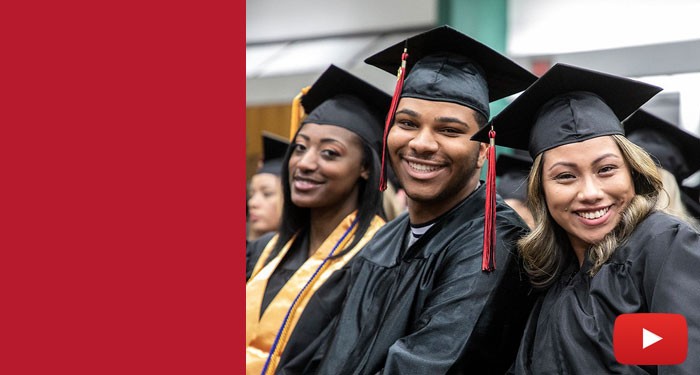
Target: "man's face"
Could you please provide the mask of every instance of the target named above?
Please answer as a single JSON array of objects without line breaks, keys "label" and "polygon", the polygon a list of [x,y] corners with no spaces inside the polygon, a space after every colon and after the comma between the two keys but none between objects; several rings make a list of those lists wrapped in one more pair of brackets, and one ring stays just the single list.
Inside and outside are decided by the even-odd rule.
[{"label": "man's face", "polygon": [[458,104],[410,98],[402,98],[398,105],[393,126],[388,134],[387,145],[393,168],[410,200],[409,207],[429,210],[440,214],[468,196],[476,186],[481,168],[485,160],[487,145],[469,139],[478,129],[474,110]]}]

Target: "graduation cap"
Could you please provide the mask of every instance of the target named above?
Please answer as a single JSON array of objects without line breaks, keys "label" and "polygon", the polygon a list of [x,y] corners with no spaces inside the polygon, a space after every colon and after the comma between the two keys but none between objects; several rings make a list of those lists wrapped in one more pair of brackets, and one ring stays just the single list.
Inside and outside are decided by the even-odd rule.
[{"label": "graduation cap", "polygon": [[[536,80],[535,76],[502,54],[447,25],[443,25],[399,42],[367,58],[365,62],[393,74],[398,69],[397,83],[389,112],[385,123],[383,140],[385,140],[392,122],[400,98],[407,97],[428,100],[454,103],[466,106],[480,113],[488,120],[490,114],[489,102],[508,96],[523,90]],[[385,146],[382,152],[382,170],[385,170]],[[386,186],[383,174],[380,183],[382,191]]]},{"label": "graduation cap", "polygon": [[301,104],[308,115],[301,123],[313,123],[321,125],[333,125],[342,127],[355,133],[379,153],[382,146],[382,125],[390,105],[391,97],[383,91],[338,67],[331,65],[313,84],[306,94],[301,97]]},{"label": "graduation cap", "polygon": [[[489,103],[523,90],[536,80],[536,76],[497,51],[448,26],[444,25],[411,37],[367,58],[365,62],[391,73],[398,71],[397,83],[388,116],[385,123],[383,140],[385,141],[394,116],[399,99],[404,97],[435,101],[455,103],[472,109],[488,119],[490,115]],[[487,186],[486,218],[484,247],[482,269],[488,271],[495,269],[494,257],[495,239],[495,176]],[[385,169],[386,141],[382,153],[382,177],[380,181],[380,190],[385,188]],[[491,163],[496,162],[491,156]]]},{"label": "graduation cap", "polygon": [[[631,79],[564,64],[556,64],[488,123],[497,134],[496,144],[513,148],[527,150],[533,158],[542,152],[558,146],[583,141],[601,136],[616,134],[625,135],[621,122],[661,90],[659,87]],[[488,143],[490,126],[486,126],[473,136],[472,140]]]},{"label": "graduation cap", "polygon": [[443,25],[412,37],[387,48],[367,58],[365,62],[393,74],[402,65],[402,56],[405,47],[407,53],[404,72],[406,76],[400,96],[437,101],[451,102],[469,107],[489,118],[489,102],[514,94],[523,90],[536,80],[536,76],[500,53],[447,25]]},{"label": "graduation cap", "polygon": [[700,138],[644,110],[639,110],[623,122],[628,139],[642,148],[656,158],[659,165],[674,175],[679,183],[700,169]]},{"label": "graduation cap", "polygon": [[[621,122],[662,89],[658,87],[621,77],[563,64],[556,64],[490,121],[488,125],[477,132],[471,139],[482,142],[490,142],[487,189],[494,183],[496,166],[493,162],[494,142],[500,145],[523,150],[528,150],[532,158],[546,150],[562,145],[611,134],[624,134]],[[487,206],[487,216],[494,206],[494,202],[492,206]],[[487,191],[487,199],[495,199],[492,194],[490,198]]]},{"label": "graduation cap", "polygon": [[700,187],[679,186],[681,193],[681,201],[685,206],[689,214],[695,218],[695,219],[700,220]]},{"label": "graduation cap", "polygon": [[499,180],[497,188],[498,193],[505,199],[516,199],[524,202],[527,198],[527,181],[533,160],[527,155],[517,153],[513,154],[500,154],[497,159],[496,164],[496,169]]},{"label": "graduation cap", "polygon": [[262,137],[263,143],[263,165],[257,172],[258,174],[263,173],[270,173],[278,176],[281,174],[283,161],[287,150],[289,146],[289,141],[284,138],[268,132],[263,131]]}]

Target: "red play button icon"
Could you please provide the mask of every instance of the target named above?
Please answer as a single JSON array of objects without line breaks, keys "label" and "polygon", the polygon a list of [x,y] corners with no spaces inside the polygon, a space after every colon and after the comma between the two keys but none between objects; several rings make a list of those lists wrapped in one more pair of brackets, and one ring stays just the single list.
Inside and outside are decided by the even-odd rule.
[{"label": "red play button icon", "polygon": [[614,327],[613,338],[614,353],[617,361],[623,364],[638,365],[671,365],[683,363],[687,355],[688,334],[686,320],[681,314],[646,313],[639,313],[637,314],[623,314],[617,317]]}]

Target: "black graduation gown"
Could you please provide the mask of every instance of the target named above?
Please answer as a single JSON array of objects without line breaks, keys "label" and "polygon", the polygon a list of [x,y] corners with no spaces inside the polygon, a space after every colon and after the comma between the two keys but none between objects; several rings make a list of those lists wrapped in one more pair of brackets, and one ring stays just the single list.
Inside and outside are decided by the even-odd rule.
[{"label": "black graduation gown", "polygon": [[[257,239],[253,241],[248,242],[246,246],[246,282],[249,279],[258,260],[264,249],[269,242],[276,233],[277,232],[268,232]],[[272,259],[272,257],[268,257],[268,261]]]},{"label": "black graduation gown", "polygon": [[515,249],[515,241],[527,232],[526,226],[513,210],[498,197],[496,271],[489,273],[481,272],[483,240],[485,189],[483,184],[473,194],[443,216],[409,249],[404,249],[409,230],[408,216],[404,214],[380,229],[370,243],[353,259],[349,289],[335,327],[326,327],[312,360],[295,358],[285,369],[284,356],[277,371],[282,374],[309,373],[332,374],[475,374],[504,373],[512,362],[534,299]]},{"label": "black graduation gown", "polygon": [[[700,374],[700,235],[685,223],[665,213],[654,212],[639,224],[626,243],[619,247],[594,277],[586,275],[592,264],[587,259],[577,273],[578,264],[574,258],[569,268],[537,303],[531,316],[512,372],[518,374],[641,374],[649,373],[668,374]],[[688,357],[681,366],[627,366],[616,363],[612,342],[614,321],[619,314],[639,312],[679,313],[685,316],[688,326]]]},{"label": "black graduation gown", "polygon": [[[308,260],[308,236],[303,231],[296,239],[284,258],[280,262],[268,280],[263,297],[260,312],[261,316],[274,298],[293,276],[297,270]],[[275,233],[271,232],[254,241],[249,247],[251,248],[250,257],[252,265],[247,264],[246,278],[249,279],[253,269],[263,250],[271,240]],[[276,255],[271,253],[266,260],[265,264],[269,263]],[[334,294],[331,290],[328,293]]]},{"label": "black graduation gown", "polygon": [[[350,270],[359,255],[356,255],[343,267],[335,271],[317,291],[308,303],[291,334],[280,360],[276,373],[288,375],[297,374],[310,374],[309,361],[323,353],[322,349],[328,340],[328,336],[332,333],[337,323],[338,317],[343,304],[350,281]],[[318,365],[318,358],[314,363]],[[358,254],[362,253],[363,249]]]},{"label": "black graduation gown", "polygon": [[[321,334],[331,327],[342,305],[349,282],[350,266],[356,257],[348,261],[344,266],[333,272],[308,302],[295,327],[290,334],[289,341],[284,350],[278,369],[292,358],[298,359],[310,357],[325,340]],[[296,253],[308,253],[308,239],[305,231],[299,236],[286,256],[278,266],[271,277],[265,290],[261,310],[261,315],[271,301],[307,258]],[[246,279],[249,279],[256,262],[264,249],[275,233],[269,233],[250,243],[247,249],[247,257],[250,255],[250,262],[247,258],[247,271]],[[275,255],[271,254],[267,261],[269,262]]]}]

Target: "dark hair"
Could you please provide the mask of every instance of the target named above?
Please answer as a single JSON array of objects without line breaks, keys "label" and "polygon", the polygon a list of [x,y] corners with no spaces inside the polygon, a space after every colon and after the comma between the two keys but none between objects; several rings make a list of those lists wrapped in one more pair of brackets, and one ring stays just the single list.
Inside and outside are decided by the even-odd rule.
[{"label": "dark hair", "polygon": [[[358,243],[369,228],[375,215],[384,217],[382,205],[382,194],[379,190],[379,182],[380,162],[377,153],[365,140],[358,136],[361,141],[363,153],[362,163],[370,172],[367,180],[359,178],[357,182],[359,186],[357,223],[358,227],[352,241],[343,249],[335,253],[333,258],[339,257],[347,253]],[[281,176],[284,197],[284,201],[277,242],[268,259],[273,259],[296,233],[308,232],[310,219],[310,209],[296,206],[291,199],[291,188],[289,182],[289,171],[288,164],[294,147],[290,147],[285,155]]]},{"label": "dark hair", "polygon": [[481,129],[487,125],[488,119],[483,114],[478,111],[474,110],[474,118],[477,123],[479,129]]}]

